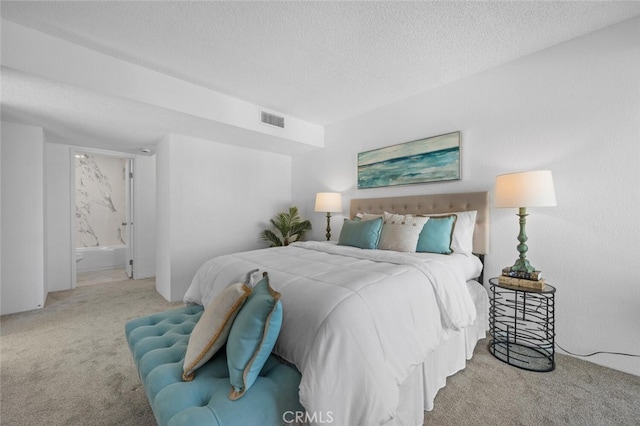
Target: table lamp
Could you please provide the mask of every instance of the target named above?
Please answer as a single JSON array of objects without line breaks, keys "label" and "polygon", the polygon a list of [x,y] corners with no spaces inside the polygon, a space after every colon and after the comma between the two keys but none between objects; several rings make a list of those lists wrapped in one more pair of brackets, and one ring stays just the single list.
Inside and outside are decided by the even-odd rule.
[{"label": "table lamp", "polygon": [[327,221],[326,236],[327,241],[329,241],[331,237],[330,220],[332,212],[342,212],[342,198],[340,193],[321,192],[316,194],[315,209],[316,212],[326,212]]},{"label": "table lamp", "polygon": [[520,243],[517,247],[519,257],[511,268],[511,271],[530,273],[536,271],[526,258],[528,248],[526,244],[527,236],[525,231],[527,211],[527,207],[556,206],[556,200],[551,170],[546,170],[506,174],[497,176],[495,184],[495,207],[504,208],[519,208],[519,217],[520,231],[518,237]]}]

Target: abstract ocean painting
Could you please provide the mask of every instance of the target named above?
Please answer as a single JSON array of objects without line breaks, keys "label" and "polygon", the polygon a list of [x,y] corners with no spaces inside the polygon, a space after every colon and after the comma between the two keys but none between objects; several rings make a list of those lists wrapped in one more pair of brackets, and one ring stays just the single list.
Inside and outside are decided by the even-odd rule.
[{"label": "abstract ocean painting", "polygon": [[460,131],[422,139],[365,152],[358,153],[358,188],[361,189],[388,186],[413,184],[460,179]]}]

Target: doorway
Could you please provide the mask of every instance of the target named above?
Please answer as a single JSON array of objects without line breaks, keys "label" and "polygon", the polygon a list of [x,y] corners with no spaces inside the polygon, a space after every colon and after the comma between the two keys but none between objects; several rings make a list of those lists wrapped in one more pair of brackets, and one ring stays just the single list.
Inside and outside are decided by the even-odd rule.
[{"label": "doorway", "polygon": [[77,286],[98,284],[129,279],[133,277],[133,213],[134,203],[133,194],[134,176],[133,172],[134,158],[125,154],[86,149],[79,149],[73,151],[72,166],[72,209],[73,213],[72,234],[72,257],[75,261],[75,268],[73,288]]}]

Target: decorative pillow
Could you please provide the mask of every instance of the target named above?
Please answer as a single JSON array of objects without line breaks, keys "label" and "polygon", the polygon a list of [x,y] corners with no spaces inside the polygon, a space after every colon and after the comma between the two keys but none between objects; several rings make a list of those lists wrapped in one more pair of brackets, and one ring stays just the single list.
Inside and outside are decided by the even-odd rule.
[{"label": "decorative pillow", "polygon": [[377,248],[383,221],[382,217],[376,219],[359,221],[355,220],[345,220],[339,236],[338,245],[352,246],[364,249],[373,249]]},{"label": "decorative pillow", "polygon": [[473,211],[455,212],[449,213],[446,215],[434,215],[429,217],[449,216],[447,215],[455,214],[457,218],[454,228],[451,246],[451,249],[456,253],[473,253],[473,237],[477,215],[477,211]]},{"label": "decorative pillow", "polygon": [[383,214],[360,213],[357,213],[354,218],[353,220],[359,220],[363,221],[374,220],[379,218],[383,218]]},{"label": "decorative pillow", "polygon": [[251,294],[238,314],[231,328],[228,339],[226,348],[231,388],[229,399],[235,400],[243,396],[246,391],[252,386],[273,348],[281,329],[283,312],[279,293],[270,287],[268,277],[265,272],[263,279],[256,284]]},{"label": "decorative pillow", "polygon": [[192,331],[190,336],[184,361],[182,378],[185,382],[193,380],[196,370],[207,362],[226,343],[233,321],[252,290],[243,283],[235,283],[226,288],[210,302]]},{"label": "decorative pillow", "polygon": [[457,219],[454,227],[454,231],[452,241],[452,248],[454,252],[463,253],[473,253],[473,237],[476,223],[477,211],[456,212]]},{"label": "decorative pillow", "polygon": [[382,229],[378,248],[384,250],[392,250],[402,252],[415,252],[419,236],[423,228],[427,222],[429,218],[409,215],[402,215],[392,214],[385,212],[384,216],[385,220]]},{"label": "decorative pillow", "polygon": [[411,214],[405,215],[390,213],[385,211],[382,216],[384,220],[384,224],[388,223],[393,224],[398,224],[402,222],[408,217],[412,217],[412,215]]},{"label": "decorative pillow", "polygon": [[418,240],[416,252],[427,252],[444,254],[448,254],[452,253],[451,244],[457,217],[456,215],[448,215],[450,216],[430,217],[424,226]]}]

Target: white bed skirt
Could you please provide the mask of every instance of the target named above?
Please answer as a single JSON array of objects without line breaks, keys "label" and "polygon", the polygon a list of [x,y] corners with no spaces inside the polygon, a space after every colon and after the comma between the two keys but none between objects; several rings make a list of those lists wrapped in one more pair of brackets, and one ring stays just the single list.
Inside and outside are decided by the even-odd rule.
[{"label": "white bed skirt", "polygon": [[416,368],[400,388],[400,405],[397,412],[397,416],[386,425],[393,426],[423,426],[424,411],[431,411],[434,406],[434,400],[438,391],[445,386],[448,377],[465,368],[467,360],[471,359],[477,342],[485,337],[489,324],[489,304],[488,295],[484,287],[474,280],[467,283],[477,310],[477,319],[472,325],[454,333],[452,337],[432,352],[424,363]]}]

